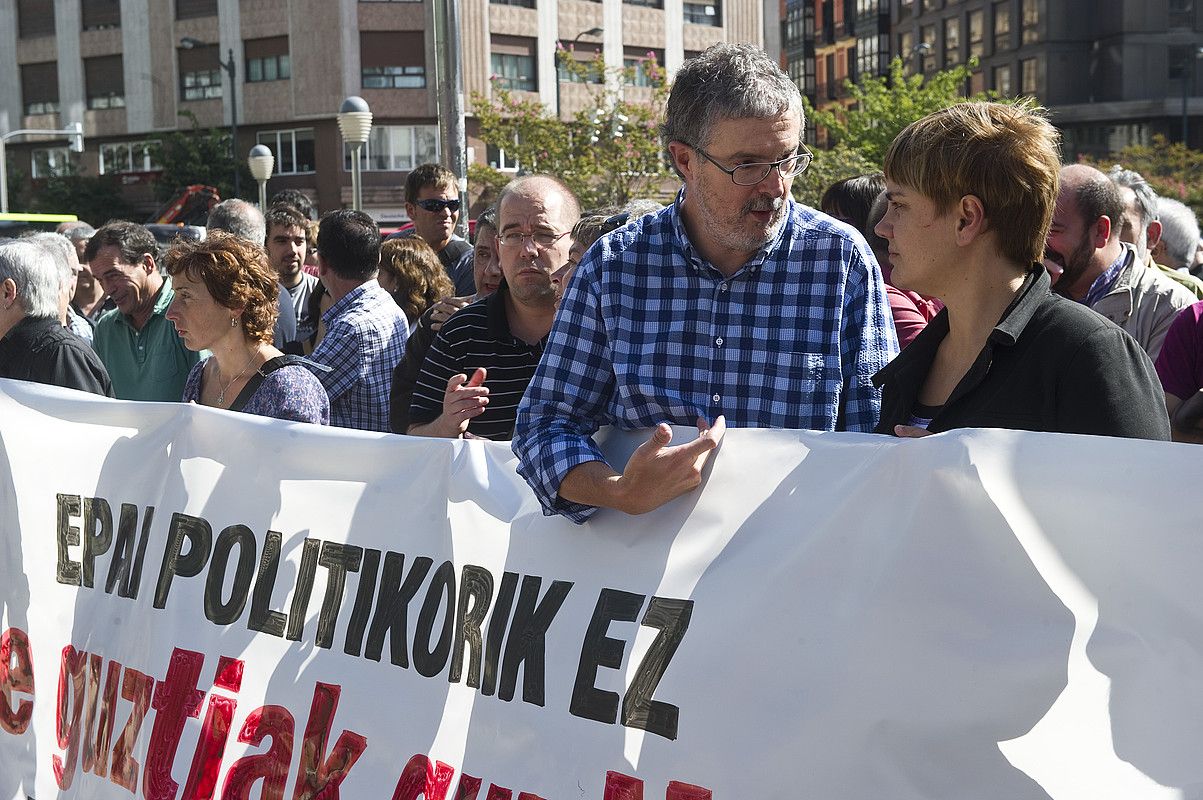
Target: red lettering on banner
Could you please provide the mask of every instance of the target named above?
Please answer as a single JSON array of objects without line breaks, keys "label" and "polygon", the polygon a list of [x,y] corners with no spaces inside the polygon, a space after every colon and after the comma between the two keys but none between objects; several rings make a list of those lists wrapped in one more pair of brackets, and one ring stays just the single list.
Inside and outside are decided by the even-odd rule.
[{"label": "red lettering on banner", "polygon": [[171,778],[171,772],[186,719],[198,716],[205,693],[196,689],[204,659],[203,654],[174,647],[169,663],[166,678],[157,683],[152,704],[156,712],[151,734],[143,777],[143,792],[147,800],[174,800],[179,784]]},{"label": "red lettering on banner", "polygon": [[137,781],[140,764],[131,755],[138,737],[146,714],[151,703],[155,682],[152,677],[132,668],[125,668],[122,684],[122,697],[132,703],[130,715],[113,749],[110,776],[111,781],[133,793],[137,791]]},{"label": "red lettering on banner", "polygon": [[506,788],[500,787],[491,783],[486,796],[486,800],[511,800],[512,796],[512,791]]},{"label": "red lettering on banner", "polygon": [[103,657],[98,654],[88,654],[86,675],[87,679],[84,718],[84,725],[82,733],[83,742],[82,746],[81,765],[82,771],[86,773],[92,771],[95,759],[93,733],[96,722],[100,679]]},{"label": "red lettering on banner", "polygon": [[215,688],[220,688],[237,693],[240,689],[244,671],[244,664],[242,660],[221,655],[218,662],[214,683]]},{"label": "red lettering on banner", "polygon": [[[229,736],[231,724],[237,703],[234,699],[218,696],[211,696],[194,755],[182,800],[212,800],[218,777],[220,765]],[[218,661],[214,682],[215,688],[219,687],[234,692],[240,689],[243,671],[243,661],[223,656]]]},{"label": "red lettering on banner", "polygon": [[483,782],[481,779],[462,772],[453,800],[476,800],[478,794]]},{"label": "red lettering on banner", "polygon": [[[110,661],[108,668],[104,691],[100,699],[99,710],[94,737],[90,733],[84,741],[82,760],[84,772],[90,771],[101,777],[107,777],[109,750],[114,722],[114,715],[122,666],[119,662]],[[88,731],[92,730],[91,718],[89,718]]]},{"label": "red lettering on banner", "polygon": [[[615,771],[607,771],[603,800],[643,800],[643,781]],[[666,800],[711,800],[712,794],[710,790],[703,787],[676,781],[669,781],[665,794]]]},{"label": "red lettering on banner", "polygon": [[3,697],[0,707],[0,728],[11,734],[22,734],[27,728],[31,718],[33,707],[33,700],[21,700],[14,709],[12,702],[12,693],[17,692],[34,696],[34,681],[31,651],[27,633],[15,627],[4,630],[0,637],[0,693]]},{"label": "red lettering on banner", "polygon": [[367,739],[359,734],[344,729],[327,759],[324,755],[341,691],[341,686],[318,682],[315,687],[314,696],[305,730],[300,761],[300,770],[294,791],[293,800],[334,800],[339,797],[339,787],[366,747]]},{"label": "red lettering on banner", "polygon": [[263,781],[259,800],[282,800],[293,750],[294,718],[288,710],[280,706],[269,705],[254,710],[250,713],[239,734],[238,742],[258,746],[266,736],[272,737],[272,745],[266,753],[245,756],[236,760],[227,772],[220,800],[249,800],[252,787],[259,780]]},{"label": "red lettering on banner", "polygon": [[52,767],[58,787],[65,790],[71,787],[79,755],[79,722],[83,708],[81,702],[85,687],[86,653],[78,652],[70,644],[62,650],[57,696],[56,721],[56,737],[59,748],[65,751],[65,759],[56,754],[52,755]]},{"label": "red lettering on banner", "polygon": [[411,757],[402,772],[392,796],[392,800],[416,800],[420,796],[426,800],[444,800],[454,773],[454,768],[442,762],[432,762],[424,755],[418,754]]},{"label": "red lettering on banner", "polygon": [[712,792],[708,789],[698,786],[674,781],[670,781],[666,791],[666,800],[712,800]]}]

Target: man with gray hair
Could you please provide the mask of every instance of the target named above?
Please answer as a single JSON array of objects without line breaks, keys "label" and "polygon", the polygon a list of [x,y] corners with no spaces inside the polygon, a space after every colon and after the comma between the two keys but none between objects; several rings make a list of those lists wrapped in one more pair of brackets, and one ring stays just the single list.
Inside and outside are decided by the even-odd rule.
[{"label": "man with gray hair", "polygon": [[94,330],[93,323],[76,313],[71,306],[71,299],[74,295],[81,268],[75,249],[67,239],[57,233],[41,232],[24,237],[44,248],[54,259],[61,281],[59,304],[59,316],[61,324],[91,344]]},{"label": "man with gray hair", "polygon": [[1106,174],[1117,187],[1124,202],[1124,212],[1121,219],[1119,240],[1133,245],[1139,258],[1147,267],[1157,270],[1189,290],[1198,299],[1203,299],[1203,282],[1186,272],[1180,272],[1160,258],[1159,246],[1164,235],[1159,209],[1159,197],[1141,174],[1117,164]]},{"label": "man with gray hair", "polygon": [[1194,278],[1184,273],[1193,263],[1200,236],[1200,228],[1194,211],[1183,203],[1171,198],[1158,198],[1158,208],[1162,229],[1160,239],[1153,251],[1153,255],[1159,264],[1163,264],[1176,275]]},{"label": "man with gray hair", "polygon": [[[708,454],[718,445],[726,426],[871,431],[877,426],[882,398],[871,377],[898,352],[882,275],[863,238],[852,229],[790,199],[791,180],[808,166],[811,155],[802,145],[802,101],[797,87],[761,49],[747,44],[716,44],[680,67],[668,99],[663,136],[672,164],[685,185],[673,206],[635,220],[598,240],[583,258],[565,294],[547,348],[518,412],[514,444],[520,471],[549,513],[583,522],[600,506],[635,514],[649,511],[698,486]],[[622,468],[611,468],[591,436],[603,425],[655,431]],[[697,439],[671,447],[672,425],[697,426]]]},{"label": "man with gray hair", "polygon": [[[211,209],[206,224],[207,232],[222,231],[232,234],[255,244],[266,251],[267,237],[267,228],[264,214],[254,205],[239,199],[229,199],[217,204]],[[279,311],[273,330],[273,346],[282,350],[286,344],[295,340],[297,332],[297,315],[286,286],[278,282],[279,296],[278,303]]]},{"label": "man with gray hair", "polygon": [[104,365],[88,344],[62,326],[59,318],[63,279],[50,251],[32,240],[0,241],[0,377],[30,381],[111,396],[113,389]]}]

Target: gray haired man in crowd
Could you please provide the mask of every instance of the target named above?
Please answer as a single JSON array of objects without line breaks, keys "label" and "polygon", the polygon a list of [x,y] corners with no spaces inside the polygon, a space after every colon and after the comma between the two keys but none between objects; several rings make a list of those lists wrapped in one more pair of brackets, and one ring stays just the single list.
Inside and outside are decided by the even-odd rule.
[{"label": "gray haired man in crowd", "polygon": [[[107,372],[99,357],[86,342],[63,327],[60,319],[63,291],[62,273],[49,249],[35,242],[26,240],[0,242],[0,377],[30,381],[111,396],[113,389]],[[68,243],[56,234],[49,233],[69,247]]]},{"label": "gray haired man in crowd", "polygon": [[1190,291],[1198,299],[1203,299],[1203,282],[1186,272],[1179,271],[1162,259],[1162,239],[1165,233],[1165,227],[1161,218],[1159,197],[1140,173],[1116,165],[1106,174],[1118,188],[1124,203],[1124,211],[1120,227],[1120,240],[1133,245],[1139,258],[1147,267],[1157,270]]},{"label": "gray haired man in crowd", "polygon": [[[1178,275],[1183,275],[1193,263],[1200,236],[1200,228],[1195,213],[1190,207],[1179,201],[1171,198],[1158,198],[1158,210],[1162,226],[1162,235],[1154,254],[1160,264],[1164,265]],[[1201,281],[1190,276],[1202,285]]]},{"label": "gray haired man in crowd", "polygon": [[[791,180],[808,166],[811,156],[802,144],[802,100],[797,86],[760,47],[717,43],[678,70],[667,104],[663,137],[671,162],[685,185],[671,208],[639,218],[599,239],[585,255],[563,299],[543,357],[518,412],[514,444],[522,474],[548,512],[583,522],[600,506],[635,514],[650,511],[699,485],[704,464],[721,439],[725,426],[870,431],[878,424],[881,396],[871,379],[898,351],[881,271],[863,238],[846,226],[791,200]],[[610,466],[591,436],[603,425],[653,432],[625,465]],[[673,425],[696,427],[698,437],[684,445],[670,446]]]}]

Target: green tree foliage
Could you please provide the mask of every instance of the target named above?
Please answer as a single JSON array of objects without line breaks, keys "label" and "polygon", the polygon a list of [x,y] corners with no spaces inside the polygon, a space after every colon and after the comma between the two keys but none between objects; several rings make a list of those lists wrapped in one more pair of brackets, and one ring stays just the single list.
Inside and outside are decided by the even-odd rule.
[{"label": "green tree foliage", "polygon": [[794,180],[793,189],[794,198],[816,207],[825,189],[838,180],[880,170],[887,149],[899,132],[909,124],[933,112],[962,101],[996,99],[994,93],[981,93],[965,98],[964,90],[976,65],[976,61],[926,75],[906,75],[902,59],[894,57],[885,76],[864,76],[858,81],[844,83],[854,103],[851,107],[839,106],[821,110],[813,107],[804,96],[803,101],[808,124],[825,130],[832,145],[829,149],[816,151],[814,160],[808,171]]},{"label": "green tree foliage", "polygon": [[191,130],[170,132],[151,148],[152,157],[163,168],[155,187],[156,198],[161,201],[169,200],[188,185],[199,184],[216,187],[223,198],[233,198],[233,171],[235,167],[239,170],[243,188],[256,186],[244,160],[232,161],[229,130],[214,128],[200,129],[194,113],[183,110],[180,115],[190,120]]},{"label": "green tree foliage", "polygon": [[[579,197],[584,207],[621,205],[634,198],[659,196],[661,184],[671,176],[663,157],[659,134],[667,91],[666,72],[651,58],[641,67],[650,84],[650,101],[638,102],[626,99],[622,90],[625,81],[633,77],[633,69],[606,70],[600,58],[591,62],[578,62],[567,51],[559,51],[556,58],[565,69],[580,76],[591,95],[591,101],[569,121],[562,121],[536,99],[524,97],[494,82],[490,98],[474,92],[471,106],[480,124],[480,139],[505,151],[508,158],[516,160],[523,172],[546,172],[561,178]],[[492,168],[475,165],[469,170],[469,181],[487,191],[497,191],[509,177]],[[597,74],[603,76],[603,82],[595,82]]]},{"label": "green tree foliage", "polygon": [[1132,145],[1102,159],[1080,158],[1081,162],[1094,166],[1105,172],[1116,164],[1139,172],[1160,196],[1176,199],[1192,207],[1198,217],[1203,218],[1203,152],[1190,149],[1180,142],[1170,143],[1163,135],[1156,135],[1149,145]]},{"label": "green tree foliage", "polygon": [[29,211],[45,213],[73,213],[81,219],[97,227],[112,219],[134,219],[134,211],[123,195],[122,188],[116,176],[88,176],[70,160],[66,167],[44,181],[43,185],[31,191],[27,207]]}]

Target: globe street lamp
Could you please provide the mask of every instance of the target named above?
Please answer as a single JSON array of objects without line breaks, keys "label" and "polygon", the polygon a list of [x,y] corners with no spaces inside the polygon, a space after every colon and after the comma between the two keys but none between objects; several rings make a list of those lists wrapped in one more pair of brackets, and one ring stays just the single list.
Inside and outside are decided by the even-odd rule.
[{"label": "globe street lamp", "polygon": [[[238,197],[240,193],[240,177],[237,159],[237,112],[236,89],[236,65],[233,55],[232,47],[228,51],[228,58],[226,62],[218,61],[218,65],[227,73],[230,84],[230,104],[231,114],[230,133],[231,137],[230,154],[233,171],[233,187],[234,197]],[[180,46],[185,49],[193,49],[206,46],[205,43],[194,38],[185,36],[180,39]]]},{"label": "globe street lamp", "polygon": [[250,172],[258,184],[260,210],[266,212],[266,205],[267,195],[266,184],[272,174],[274,163],[274,157],[269,148],[261,144],[257,144],[250,150],[247,161]]},{"label": "globe street lamp", "polygon": [[362,196],[360,154],[361,148],[368,140],[372,126],[372,114],[368,105],[360,96],[349,96],[344,101],[337,116],[338,125],[344,141],[351,145],[352,205],[353,210],[362,210]]}]

